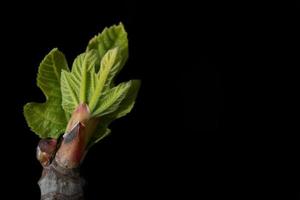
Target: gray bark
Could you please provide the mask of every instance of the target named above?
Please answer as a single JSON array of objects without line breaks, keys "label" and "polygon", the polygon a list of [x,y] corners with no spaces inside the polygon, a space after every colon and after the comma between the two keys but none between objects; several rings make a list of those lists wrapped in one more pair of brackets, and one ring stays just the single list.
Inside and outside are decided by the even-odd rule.
[{"label": "gray bark", "polygon": [[84,180],[80,177],[78,168],[76,169],[69,169],[62,167],[54,160],[49,166],[44,167],[43,171],[42,176],[38,182],[41,192],[41,200],[84,200],[83,191]]}]

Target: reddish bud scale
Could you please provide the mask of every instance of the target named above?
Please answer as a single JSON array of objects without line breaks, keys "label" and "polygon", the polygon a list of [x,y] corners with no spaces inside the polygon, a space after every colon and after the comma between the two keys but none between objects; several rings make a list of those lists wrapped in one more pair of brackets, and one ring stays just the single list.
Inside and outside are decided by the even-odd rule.
[{"label": "reddish bud scale", "polygon": [[78,167],[82,160],[84,156],[88,142],[98,123],[98,119],[91,118],[90,112],[88,106],[82,102],[73,113],[69,121],[64,138],[60,147],[56,155],[56,160],[62,167],[69,168],[74,168]]}]

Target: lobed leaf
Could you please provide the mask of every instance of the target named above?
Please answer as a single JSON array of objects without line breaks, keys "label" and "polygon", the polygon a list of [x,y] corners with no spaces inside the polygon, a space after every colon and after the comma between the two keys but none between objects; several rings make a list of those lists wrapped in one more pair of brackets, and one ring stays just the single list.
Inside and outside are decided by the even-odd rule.
[{"label": "lobed leaf", "polygon": [[38,87],[42,90],[46,98],[46,102],[42,103],[33,103],[35,102],[27,103],[24,107],[24,115],[28,125],[34,133],[35,132],[39,137],[44,138],[50,137],[53,138],[57,138],[63,133],[67,123],[66,115],[62,107],[62,101],[60,87],[60,82],[61,70],[68,70],[67,62],[64,56],[59,50],[55,48],[46,56],[40,64],[37,77],[37,83]]}]

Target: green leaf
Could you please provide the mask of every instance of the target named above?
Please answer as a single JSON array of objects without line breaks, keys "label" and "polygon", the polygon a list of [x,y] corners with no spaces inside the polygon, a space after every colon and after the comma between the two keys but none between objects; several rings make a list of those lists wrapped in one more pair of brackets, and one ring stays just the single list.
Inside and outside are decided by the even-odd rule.
[{"label": "green leaf", "polygon": [[115,48],[110,50],[106,53],[101,61],[101,65],[100,69],[98,73],[99,80],[104,80],[102,81],[106,84],[105,85],[101,85],[101,87],[108,87],[110,86],[112,81],[116,74],[120,69],[120,62],[121,58],[118,54],[119,52],[119,48],[117,47]]},{"label": "green leaf", "polygon": [[70,114],[73,112],[79,103],[79,91],[80,83],[77,83],[76,79],[68,72],[64,70],[61,73],[61,84],[62,102],[62,106],[65,111],[66,112]]},{"label": "green leaf", "polygon": [[97,108],[93,113],[92,111],[92,116],[97,117],[99,117],[113,112],[117,110],[119,106],[119,105],[126,96],[127,93],[132,83],[130,80],[129,82],[123,83],[122,83],[106,92],[99,101]]},{"label": "green leaf", "polygon": [[[94,37],[90,40],[88,45],[87,48],[88,51],[92,49],[97,50],[98,52],[100,62],[101,61],[105,54],[111,49],[118,47],[119,49],[120,59],[121,57],[120,63],[119,72],[127,60],[128,56],[128,43],[127,34],[122,23],[118,24],[120,25],[114,25],[108,28],[106,28],[98,35]],[[100,66],[96,65],[95,71],[98,72]]]},{"label": "green leaf", "polygon": [[61,99],[60,84],[60,80],[61,70],[68,70],[67,62],[64,56],[59,50],[55,48],[46,56],[40,64],[37,77],[37,83],[38,87],[42,90],[46,98],[46,103],[27,103],[24,107],[24,115],[27,122],[32,131],[36,133],[39,137],[44,138],[50,137],[53,138],[57,138],[63,133],[67,123],[66,115],[61,105],[62,97]]},{"label": "green leaf", "polygon": [[110,115],[115,116],[112,118],[116,119],[122,117],[129,113],[132,109],[135,103],[136,98],[139,90],[140,88],[141,81],[139,80],[132,80],[131,83],[131,85],[126,95],[119,105],[117,110]]},{"label": "green leaf", "polygon": [[92,97],[90,102],[89,103],[89,107],[92,113],[95,110],[100,98],[102,94],[102,92],[106,92],[107,88],[108,90],[113,78],[116,74],[119,68],[120,64],[118,54],[118,48],[114,48],[114,49],[108,51],[105,55],[101,61],[101,66],[99,72],[98,71],[97,76],[95,92]]},{"label": "green leaf", "polygon": [[98,51],[92,50],[90,51],[89,51],[80,55],[75,61],[72,67],[72,72],[75,77],[79,82],[80,80],[80,90],[79,92],[80,102],[86,102],[87,100],[87,86],[88,88],[87,81],[88,71],[91,71],[91,69],[94,73],[94,67],[97,61],[98,61],[97,52]]},{"label": "green leaf", "polygon": [[105,116],[103,117],[102,117],[100,122],[97,127],[95,132],[89,142],[88,147],[89,148],[93,146],[95,144],[100,141],[111,133],[111,131],[108,127],[109,125],[113,120],[112,118]]},{"label": "green leaf", "polygon": [[72,68],[71,72],[66,71],[64,70],[62,71],[61,80],[62,104],[63,108],[67,113],[71,114],[80,103],[84,103],[88,102],[95,88],[96,82],[96,76],[94,67],[97,61],[98,61],[97,54],[96,50],[91,50],[91,51],[81,54],[75,59]]},{"label": "green leaf", "polygon": [[95,92],[97,83],[97,73],[96,75],[95,71],[93,67],[87,74],[87,85],[90,87],[87,87],[87,91],[88,101],[86,102],[90,102],[90,101],[92,97]]},{"label": "green leaf", "polygon": [[[94,49],[98,51],[99,57],[102,65],[99,70],[98,75],[102,73],[102,77],[105,77],[103,72],[109,68],[101,67],[104,65],[109,66],[106,61],[102,61],[107,58],[111,58],[107,52],[111,49],[117,47],[118,49],[118,54],[117,58],[119,66],[116,65],[114,69],[110,71],[109,76],[105,81],[105,83],[101,82],[99,88],[102,88],[102,91],[96,90],[98,92],[98,95],[94,97],[94,101],[92,105],[94,110],[98,108],[98,112],[104,98],[108,101],[107,90],[111,88],[114,84],[114,79],[118,73],[124,65],[128,57],[128,45],[127,34],[121,22],[118,26],[114,26],[104,29],[102,33],[95,37],[91,39],[88,45],[87,50]],[[131,111],[134,105],[137,94],[139,90],[140,84],[140,80],[133,80],[123,99],[117,102],[118,105],[116,110],[114,106],[109,110],[115,110],[107,115],[102,115],[106,113],[102,112],[101,121],[94,136],[91,140],[91,146],[106,136],[108,131],[108,127],[111,122],[116,119],[124,116]],[[96,73],[99,68],[96,64]],[[108,63],[113,62],[109,59]],[[104,106],[102,104],[102,109]]]},{"label": "green leaf", "polygon": [[140,81],[138,80],[132,80],[131,83],[130,87],[124,98],[119,105],[117,110],[107,115],[105,115],[100,118],[100,122],[91,140],[89,145],[90,147],[98,142],[108,135],[111,131],[112,130],[108,129],[109,125],[116,119],[124,116],[129,113],[132,109],[134,105],[140,86]]}]

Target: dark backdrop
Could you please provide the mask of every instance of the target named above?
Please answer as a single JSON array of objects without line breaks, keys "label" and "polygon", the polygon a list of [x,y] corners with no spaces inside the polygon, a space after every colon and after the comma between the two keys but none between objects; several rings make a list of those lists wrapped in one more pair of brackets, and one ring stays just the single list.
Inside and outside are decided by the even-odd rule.
[{"label": "dark backdrop", "polygon": [[44,98],[35,81],[39,63],[52,48],[57,47],[64,52],[70,65],[75,57],[84,50],[89,39],[106,27],[116,23],[123,22],[128,33],[130,54],[127,64],[117,79],[123,81],[134,78],[142,80],[142,86],[134,109],[131,114],[112,123],[112,134],[90,150],[82,167],[82,174],[87,181],[85,192],[87,199],[115,199],[115,197],[144,199],[148,197],[155,199],[162,198],[167,199],[177,197],[181,199],[190,199],[195,196],[206,197],[219,197],[229,190],[223,188],[227,177],[227,166],[230,161],[229,155],[230,149],[225,142],[230,140],[223,135],[224,125],[224,92],[222,70],[227,67],[224,61],[224,45],[226,32],[229,28],[223,16],[222,5],[216,5],[169,3],[163,4],[128,2],[119,3],[89,2],[64,4],[52,1],[47,3],[36,3],[31,6],[19,3],[1,6],[1,124],[1,166],[4,185],[3,192],[11,197],[6,199],[39,199],[39,189],[37,183],[42,169],[35,158],[35,149],[39,139],[27,126],[22,113],[22,106],[29,101],[43,102]]}]

